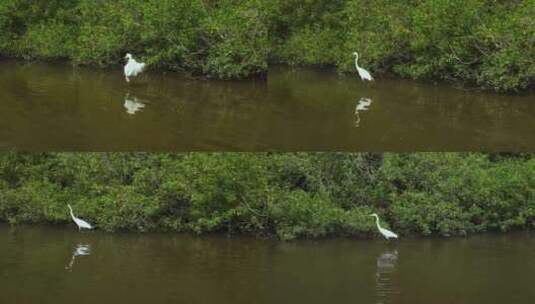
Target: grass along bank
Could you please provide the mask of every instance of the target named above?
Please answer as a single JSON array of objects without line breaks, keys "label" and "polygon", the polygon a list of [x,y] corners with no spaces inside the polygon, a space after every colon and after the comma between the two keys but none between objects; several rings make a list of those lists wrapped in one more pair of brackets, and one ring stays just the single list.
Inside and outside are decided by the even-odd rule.
[{"label": "grass along bank", "polygon": [[338,153],[202,153],[180,154],[130,153],[83,153],[37,154],[3,153],[0,157],[0,220],[12,223],[46,223],[65,224],[71,221],[67,207],[70,202],[78,216],[107,231],[125,230],[136,231],[174,231],[199,233],[220,232],[239,234],[273,235],[283,240],[332,236],[366,237],[376,233],[373,219],[367,215],[374,212],[380,215],[384,225],[403,235],[410,234],[450,236],[487,231],[503,231],[535,228],[535,159],[531,155],[463,153],[368,154]]}]

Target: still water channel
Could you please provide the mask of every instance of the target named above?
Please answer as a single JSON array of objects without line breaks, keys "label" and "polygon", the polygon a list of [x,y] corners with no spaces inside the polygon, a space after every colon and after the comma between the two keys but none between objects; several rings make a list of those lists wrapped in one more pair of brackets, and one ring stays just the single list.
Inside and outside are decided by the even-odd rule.
[{"label": "still water channel", "polygon": [[33,227],[0,225],[0,303],[41,303],[45,304],[80,303],[272,303],[375,303],[426,304],[454,303],[458,304],[497,303],[532,304],[535,299],[532,276],[535,272],[535,237],[527,233],[515,233],[503,235],[483,235],[464,238],[438,239],[404,238],[397,242],[388,243],[381,240],[359,240],[343,239],[285,242],[247,238],[229,238],[222,236],[198,237],[173,234],[107,234],[97,231],[79,233],[74,227]]},{"label": "still water channel", "polygon": [[208,81],[188,79],[173,73],[148,72],[127,85],[119,67],[108,70],[77,68],[64,64],[26,63],[0,60],[0,150],[55,151],[59,150],[144,151],[267,151],[325,151],[329,150],[392,151],[495,151],[535,151],[535,94],[507,95],[464,90],[447,85],[424,84],[405,80],[378,79],[373,83],[363,83],[354,76],[339,76],[335,72],[271,67],[266,80],[224,81]]}]

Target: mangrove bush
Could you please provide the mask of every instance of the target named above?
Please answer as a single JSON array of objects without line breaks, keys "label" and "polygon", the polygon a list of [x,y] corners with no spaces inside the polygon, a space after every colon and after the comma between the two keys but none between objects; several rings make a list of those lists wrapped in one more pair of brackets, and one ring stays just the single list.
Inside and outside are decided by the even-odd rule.
[{"label": "mangrove bush", "polygon": [[391,73],[399,76],[423,79],[462,81],[466,83],[500,91],[520,90],[534,85],[535,75],[535,0],[511,1],[481,0],[441,0],[431,1],[387,0],[374,1],[360,0],[334,0],[330,1],[316,0],[271,0],[276,4],[270,25],[271,60],[284,63],[311,65],[335,65],[342,72],[354,72],[352,52],[357,51],[361,54],[361,64],[378,74]]},{"label": "mangrove bush", "polygon": [[485,231],[503,231],[535,228],[535,159],[531,155],[463,153],[368,154],[350,153],[203,153],[179,154],[129,153],[56,153],[38,154],[4,153],[0,155],[0,220],[12,223],[48,223],[65,224],[71,222],[66,204],[70,203],[78,215],[104,230],[159,231],[243,233],[278,237],[284,239],[308,237],[345,236],[365,237],[375,233],[374,220],[367,215],[373,212],[379,213],[385,224],[401,234],[442,235],[457,235]]},{"label": "mangrove bush", "polygon": [[266,57],[268,50],[267,30],[264,9],[265,2],[258,0],[237,1],[229,0],[164,0],[160,1],[128,0],[109,1],[105,0],[32,0],[6,0],[0,2],[0,54],[13,57],[34,58],[51,60],[70,59],[76,63],[102,66],[119,63],[126,52],[134,53],[155,68],[162,68],[199,74],[220,78],[238,78],[264,73],[267,69]]},{"label": "mangrove bush", "polygon": [[329,66],[336,66],[341,72],[354,72],[352,52],[361,52],[361,64],[371,70],[377,76],[387,74],[418,79],[457,81],[499,91],[516,91],[533,87],[535,74],[535,0],[447,0],[425,1],[401,0],[192,0],[2,0],[0,4],[0,55],[23,58],[56,59],[69,59],[81,64],[103,65],[118,64],[126,52],[134,53],[156,68],[162,68],[222,78],[241,78],[266,73],[269,63]]}]

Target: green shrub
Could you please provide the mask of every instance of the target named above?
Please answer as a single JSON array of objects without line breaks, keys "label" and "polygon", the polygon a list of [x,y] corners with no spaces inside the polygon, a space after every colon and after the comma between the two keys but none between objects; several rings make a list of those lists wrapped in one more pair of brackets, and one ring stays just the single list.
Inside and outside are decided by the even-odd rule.
[{"label": "green shrub", "polygon": [[238,1],[227,0],[214,2],[197,0],[191,1],[175,0],[153,1],[129,0],[108,1],[100,0],[38,1],[8,0],[0,3],[0,54],[16,57],[50,59],[70,59],[79,64],[87,64],[105,66],[121,63],[125,53],[131,52],[154,68],[162,68],[220,78],[243,78],[265,73],[267,66],[266,58],[268,51],[266,21],[263,14],[266,3],[258,0]]},{"label": "green shrub", "polygon": [[247,77],[267,73],[268,61],[292,64],[336,66],[340,71],[354,73],[353,50],[361,53],[361,64],[377,75],[389,73],[404,77],[456,81],[500,91],[512,91],[526,89],[534,85],[535,32],[535,0],[513,1],[473,0],[401,1],[393,0],[372,1],[360,0],[245,0],[241,1],[181,0],[146,1],[136,0],[88,0],[48,1],[4,0],[0,4],[0,55],[26,58],[59,59],[70,59],[79,64],[96,64],[104,66],[120,63],[126,52],[134,53],[153,67],[174,70],[226,79]]},{"label": "green shrub", "polygon": [[346,236],[364,237],[376,233],[374,220],[368,215],[375,212],[381,215],[382,225],[402,234],[445,235],[460,235],[487,230],[502,231],[534,228],[535,222],[535,160],[534,155],[465,153],[419,153],[405,154],[337,153],[222,153],[159,154],[149,153],[70,153],[32,154],[0,153],[0,220],[15,223],[71,223],[66,205],[71,203],[77,215],[107,231],[125,230],[140,231],[182,231],[199,233],[224,232],[229,234],[244,233],[277,236],[282,239]]},{"label": "green shrub", "polygon": [[535,1],[451,0],[425,1],[376,1],[354,0],[322,1],[273,1],[275,7],[271,16],[271,27],[272,59],[282,63],[313,65],[334,65],[341,71],[354,73],[354,59],[351,52],[358,51],[361,55],[360,64],[368,68],[376,75],[391,73],[404,77],[420,79],[437,79],[463,82],[499,91],[511,91],[525,89],[533,85],[535,76],[534,21]]}]

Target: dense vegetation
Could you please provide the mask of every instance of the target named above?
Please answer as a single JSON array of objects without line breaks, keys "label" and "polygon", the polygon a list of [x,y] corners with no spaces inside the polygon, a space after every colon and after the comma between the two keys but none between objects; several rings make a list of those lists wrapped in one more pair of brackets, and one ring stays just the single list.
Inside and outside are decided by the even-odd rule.
[{"label": "dense vegetation", "polygon": [[244,77],[262,73],[267,70],[266,54],[268,50],[267,31],[262,0],[235,1],[231,0],[119,0],[115,1],[101,0],[2,0],[0,7],[0,54],[17,57],[48,59],[70,59],[77,63],[106,65],[119,63],[126,52],[134,53],[155,68],[163,68],[200,74],[221,78]]},{"label": "dense vegetation", "polygon": [[167,231],[246,233],[261,235],[275,235],[282,239],[301,237],[345,236],[367,237],[375,233],[374,221],[368,214],[379,212],[385,225],[404,235],[411,233],[426,235],[462,235],[473,232],[535,228],[535,159],[531,155],[463,153],[368,154],[334,153],[201,153],[179,154],[129,153],[95,153],[34,154],[4,153],[0,155],[0,220],[16,223],[71,223],[66,204],[72,204],[78,215],[104,230]]},{"label": "dense vegetation", "polygon": [[354,73],[352,52],[358,50],[361,54],[361,64],[378,76],[389,73],[404,77],[461,81],[469,84],[501,91],[521,90],[533,86],[535,75],[535,0],[438,0],[434,1],[390,0],[372,1],[360,0],[118,0],[2,0],[0,4],[0,55],[29,58],[54,59],[70,59],[77,63],[108,65],[118,63],[127,51],[135,53],[156,68],[179,70],[221,78],[237,78],[266,73],[268,61],[290,64],[335,66],[341,71]]},{"label": "dense vegetation", "polygon": [[277,4],[276,17],[270,26],[271,44],[275,47],[271,54],[276,61],[298,64],[335,65],[342,71],[354,71],[352,52],[356,50],[361,53],[361,65],[379,74],[388,72],[405,77],[462,81],[469,84],[502,91],[523,89],[534,85],[535,76],[535,0],[436,0],[432,1],[392,0],[371,1],[363,0],[274,0]]}]

